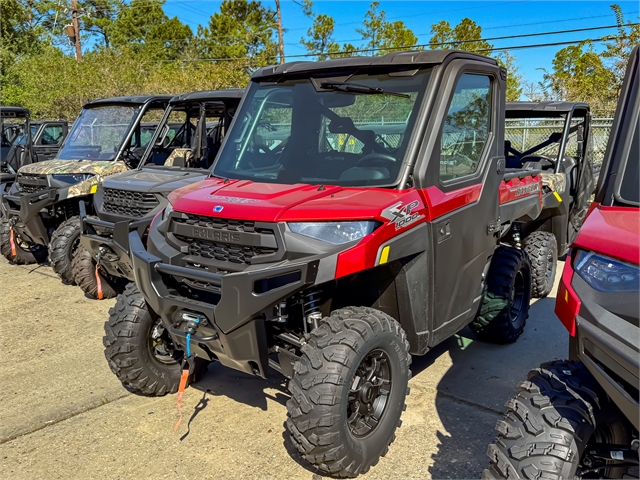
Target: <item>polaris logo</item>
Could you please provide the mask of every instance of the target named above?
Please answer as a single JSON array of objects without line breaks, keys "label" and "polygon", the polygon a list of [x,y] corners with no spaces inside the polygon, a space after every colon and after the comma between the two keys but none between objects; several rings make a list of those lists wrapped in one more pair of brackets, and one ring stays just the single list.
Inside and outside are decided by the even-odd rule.
[{"label": "polaris logo", "polygon": [[222,242],[231,243],[241,243],[241,235],[238,233],[234,233],[225,231],[194,227],[193,230],[193,237]]}]

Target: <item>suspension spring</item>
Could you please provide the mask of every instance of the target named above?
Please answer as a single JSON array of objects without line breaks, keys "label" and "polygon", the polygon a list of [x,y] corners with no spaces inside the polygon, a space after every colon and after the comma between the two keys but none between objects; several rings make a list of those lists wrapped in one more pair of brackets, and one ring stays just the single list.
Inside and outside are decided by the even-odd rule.
[{"label": "suspension spring", "polygon": [[303,293],[303,302],[304,318],[309,325],[313,325],[313,328],[317,328],[319,322],[322,317],[322,314],[320,310],[322,293],[318,288],[314,290],[308,290]]}]

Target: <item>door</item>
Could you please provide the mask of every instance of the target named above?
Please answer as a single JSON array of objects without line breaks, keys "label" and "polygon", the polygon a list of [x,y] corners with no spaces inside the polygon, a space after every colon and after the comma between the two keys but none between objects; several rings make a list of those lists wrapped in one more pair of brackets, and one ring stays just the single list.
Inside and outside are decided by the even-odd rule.
[{"label": "door", "polygon": [[67,125],[59,122],[55,123],[51,122],[43,124],[40,128],[33,141],[33,150],[34,162],[38,162],[53,159],[60,148],[67,133]]},{"label": "door", "polygon": [[498,170],[498,164],[504,165],[503,117],[498,114],[504,110],[503,80],[498,70],[493,74],[462,70],[456,76],[449,95],[442,100],[446,103],[439,139],[431,156],[429,171],[434,184],[423,191],[431,214],[433,257],[433,312],[431,316],[432,337],[430,344],[435,345],[461,329],[475,316],[482,298],[483,280],[496,244],[494,234],[488,230],[489,224],[496,222],[498,213],[498,190],[502,177]]}]

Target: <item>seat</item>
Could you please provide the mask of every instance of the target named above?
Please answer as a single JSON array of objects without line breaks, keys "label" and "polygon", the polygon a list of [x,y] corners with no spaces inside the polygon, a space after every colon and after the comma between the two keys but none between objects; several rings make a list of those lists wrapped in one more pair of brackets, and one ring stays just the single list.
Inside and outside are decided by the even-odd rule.
[{"label": "seat", "polygon": [[173,166],[186,167],[191,159],[193,155],[193,150],[189,148],[175,148],[171,153],[165,162],[163,166]]}]

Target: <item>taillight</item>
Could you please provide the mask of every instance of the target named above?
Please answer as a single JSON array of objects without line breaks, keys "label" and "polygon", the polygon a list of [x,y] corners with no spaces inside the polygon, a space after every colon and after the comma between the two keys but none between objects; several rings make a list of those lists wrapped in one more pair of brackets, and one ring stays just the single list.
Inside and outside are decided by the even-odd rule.
[{"label": "taillight", "polygon": [[573,338],[576,333],[576,318],[580,310],[581,302],[571,285],[574,272],[572,265],[571,251],[566,259],[560,284],[558,289],[555,308],[555,313]]}]

